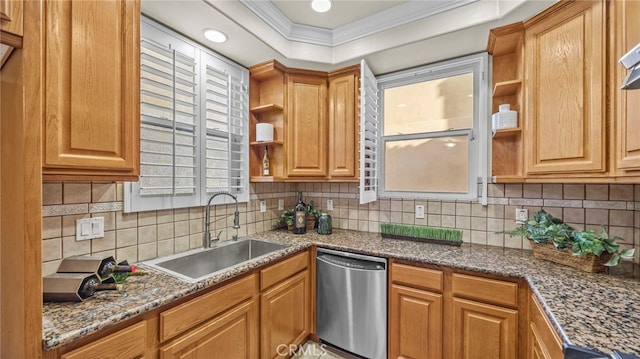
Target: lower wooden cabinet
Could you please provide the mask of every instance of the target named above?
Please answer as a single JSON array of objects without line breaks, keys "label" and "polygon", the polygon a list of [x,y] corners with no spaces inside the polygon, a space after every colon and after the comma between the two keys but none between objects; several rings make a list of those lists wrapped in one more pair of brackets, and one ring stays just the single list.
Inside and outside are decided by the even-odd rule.
[{"label": "lower wooden cabinet", "polygon": [[492,358],[497,359],[508,359],[517,357],[518,312],[515,310],[458,298],[453,298],[453,320],[454,334],[452,338],[455,358],[476,359]]},{"label": "lower wooden cabinet", "polygon": [[523,303],[519,303],[520,293],[524,293],[519,283],[482,277],[467,273],[454,273],[452,269],[446,268],[433,269],[392,262],[390,266],[389,321],[389,358],[418,359],[450,358],[479,359],[508,359],[523,358],[526,346],[519,343],[519,327],[526,324],[521,322],[518,310]]},{"label": "lower wooden cabinet", "polygon": [[389,329],[390,337],[388,358],[396,358],[417,359],[421,358],[430,359],[442,358],[442,334],[443,298],[442,294],[434,293],[418,289],[392,284],[390,291]]},{"label": "lower wooden cabinet", "polygon": [[531,295],[529,303],[530,312],[529,335],[529,346],[527,359],[562,359],[564,356],[561,342],[544,313],[541,306],[535,298]]},{"label": "lower wooden cabinet", "polygon": [[160,359],[180,358],[205,359],[216,357],[231,359],[247,359],[258,358],[258,301],[251,299],[240,304],[223,314],[188,332],[160,349]]},{"label": "lower wooden cabinet", "polygon": [[143,321],[109,335],[93,342],[61,355],[60,359],[83,359],[87,358],[98,359],[118,359],[139,358],[144,354],[148,344],[147,339],[147,321]]},{"label": "lower wooden cabinet", "polygon": [[298,345],[304,342],[310,333],[311,304],[310,291],[310,275],[307,269],[279,283],[261,294],[260,299],[261,358],[289,358],[289,345]]}]

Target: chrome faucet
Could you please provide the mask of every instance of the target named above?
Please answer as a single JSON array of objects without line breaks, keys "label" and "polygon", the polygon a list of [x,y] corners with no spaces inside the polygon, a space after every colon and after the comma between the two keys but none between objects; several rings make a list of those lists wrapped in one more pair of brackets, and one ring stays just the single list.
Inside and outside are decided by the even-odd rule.
[{"label": "chrome faucet", "polygon": [[[228,192],[222,192],[214,193],[209,199],[206,207],[205,230],[203,241],[203,248],[209,248],[213,242],[219,241],[219,237],[222,232],[221,230],[215,237],[211,238],[210,229],[211,222],[210,217],[210,208],[212,200],[216,197],[220,195],[225,195],[229,196],[234,199],[236,207],[234,214],[234,221],[233,228],[237,230],[240,228],[239,219],[239,214],[237,197],[232,194]],[[237,240],[237,235],[233,235],[233,240]]]}]

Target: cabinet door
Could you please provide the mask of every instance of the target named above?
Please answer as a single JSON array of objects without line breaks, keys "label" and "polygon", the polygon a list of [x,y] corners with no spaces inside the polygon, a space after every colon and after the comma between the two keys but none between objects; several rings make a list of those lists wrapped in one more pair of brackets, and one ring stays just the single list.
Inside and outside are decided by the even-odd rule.
[{"label": "cabinet door", "polygon": [[147,335],[147,331],[146,320],[119,331],[69,352],[61,355],[60,359],[83,359],[87,358],[98,359],[105,359],[118,358],[122,359],[129,358],[140,358],[144,353],[148,344],[152,341]]},{"label": "cabinet door", "polygon": [[297,345],[303,343],[309,335],[310,329],[310,280],[308,271],[303,271],[269,290],[261,294],[261,355],[261,359],[284,358],[289,358],[289,345]]},{"label": "cabinet door", "polygon": [[287,130],[286,144],[287,166],[287,176],[299,177],[303,176],[316,177],[327,177],[327,147],[326,94],[327,90],[326,77],[292,74],[287,76],[286,126]]},{"label": "cabinet door", "polygon": [[212,357],[230,359],[253,359],[258,357],[258,304],[256,300],[252,299],[239,305],[182,336],[160,349],[160,359],[176,358],[207,359]]},{"label": "cabinet door", "polygon": [[538,302],[532,295],[529,302],[530,311],[529,340],[530,345],[529,350],[528,359],[562,359],[564,356],[561,342]]},{"label": "cabinet door", "polygon": [[23,34],[23,0],[0,0],[0,31],[2,31],[2,36],[0,36],[2,42],[10,46],[21,46],[21,40],[19,39]]},{"label": "cabinet door", "polygon": [[453,323],[454,331],[452,340],[454,357],[468,359],[484,359],[488,358],[501,359],[517,358],[518,318],[517,310],[500,307],[481,303],[457,298],[453,298]]},{"label": "cabinet door", "polygon": [[443,295],[392,284],[390,296],[389,335],[389,358],[400,358],[413,359],[423,358],[427,359],[442,358],[442,296]]},{"label": "cabinet door", "polygon": [[45,179],[81,179],[92,175],[112,179],[136,179],[139,172],[139,115],[140,9],[138,0],[110,0],[106,1],[54,1],[45,3],[45,46],[44,91],[45,99],[43,171]]},{"label": "cabinet door", "polygon": [[613,56],[610,60],[613,67],[613,82],[611,86],[613,90],[614,106],[613,121],[615,125],[615,147],[617,168],[621,170],[640,170],[640,120],[640,91],[629,91],[620,89],[628,70],[618,63],[618,59],[640,42],[640,23],[636,20],[640,12],[640,1],[613,1],[609,3],[612,8],[611,20],[613,28],[613,38],[612,50]]},{"label": "cabinet door", "polygon": [[605,172],[606,140],[605,61],[606,48],[605,39],[606,26],[604,1],[575,1],[561,4],[548,14],[525,26],[525,84],[526,88],[525,161],[527,174]]},{"label": "cabinet door", "polygon": [[357,101],[357,77],[354,73],[329,78],[329,109],[328,128],[329,134],[328,138],[329,144],[329,175],[333,178],[356,178],[356,158],[358,158],[357,145],[356,137],[358,134],[357,128],[358,126],[356,105]]}]

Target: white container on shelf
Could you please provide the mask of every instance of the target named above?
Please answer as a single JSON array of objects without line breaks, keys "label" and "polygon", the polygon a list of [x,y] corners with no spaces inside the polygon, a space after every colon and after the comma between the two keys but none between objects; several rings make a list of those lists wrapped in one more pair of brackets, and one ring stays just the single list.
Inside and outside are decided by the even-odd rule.
[{"label": "white container on shelf", "polygon": [[273,124],[267,123],[257,123],[256,126],[256,141],[259,142],[272,142],[274,139],[274,128]]},{"label": "white container on shelf", "polygon": [[499,112],[492,114],[492,128],[494,133],[498,130],[503,129],[514,128],[518,127],[517,112],[518,111],[510,110],[510,104],[503,104],[499,106]]}]

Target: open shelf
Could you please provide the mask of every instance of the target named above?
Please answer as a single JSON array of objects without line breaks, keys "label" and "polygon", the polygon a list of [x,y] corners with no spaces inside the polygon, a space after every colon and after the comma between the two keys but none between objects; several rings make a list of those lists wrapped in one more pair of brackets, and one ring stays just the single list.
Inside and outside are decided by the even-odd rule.
[{"label": "open shelf", "polygon": [[517,94],[518,91],[521,86],[522,82],[519,78],[515,80],[505,81],[496,83],[494,87],[493,94],[494,97],[508,96]]},{"label": "open shelf", "polygon": [[282,178],[271,176],[250,176],[250,182],[270,183],[273,182],[283,182],[284,179]]},{"label": "open shelf", "polygon": [[494,139],[496,138],[511,137],[520,135],[522,131],[522,127],[514,127],[516,128],[501,129],[497,130],[493,137]]},{"label": "open shelf", "polygon": [[281,141],[263,141],[257,142],[259,141],[253,141],[255,142],[250,142],[250,145],[253,146],[266,146],[279,145],[283,145],[283,142]]},{"label": "open shelf", "polygon": [[266,113],[276,111],[281,111],[283,110],[283,106],[278,104],[270,103],[268,104],[261,105],[251,108],[250,111],[256,114]]}]

